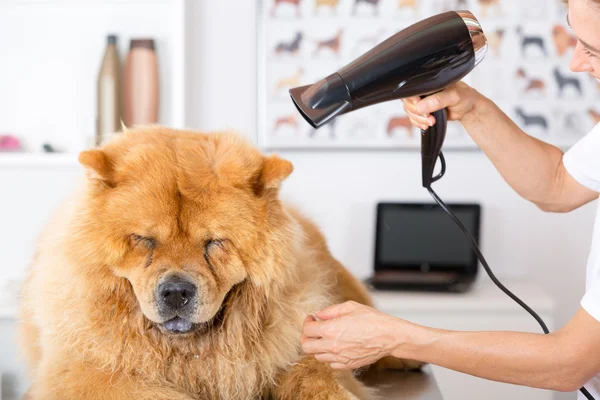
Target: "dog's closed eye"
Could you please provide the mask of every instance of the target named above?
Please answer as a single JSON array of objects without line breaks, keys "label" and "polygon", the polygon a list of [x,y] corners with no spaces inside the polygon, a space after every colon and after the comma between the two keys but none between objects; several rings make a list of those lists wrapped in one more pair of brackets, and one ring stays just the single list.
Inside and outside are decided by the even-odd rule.
[{"label": "dog's closed eye", "polygon": [[211,252],[213,252],[219,249],[223,250],[224,248],[224,240],[220,239],[213,239],[206,241],[206,242],[204,246],[204,258],[205,260],[208,264],[211,269],[214,269],[210,259]]},{"label": "dog's closed eye", "polygon": [[150,250],[154,250],[156,246],[156,242],[153,238],[145,237],[135,234],[131,234],[130,237],[130,242],[133,248],[137,247],[138,245],[142,245],[146,248]]},{"label": "dog's closed eye", "polygon": [[224,246],[224,240],[220,239],[210,239],[212,240],[208,240],[205,244],[205,252],[209,252],[211,250],[216,246],[220,247],[218,248],[223,248]]}]

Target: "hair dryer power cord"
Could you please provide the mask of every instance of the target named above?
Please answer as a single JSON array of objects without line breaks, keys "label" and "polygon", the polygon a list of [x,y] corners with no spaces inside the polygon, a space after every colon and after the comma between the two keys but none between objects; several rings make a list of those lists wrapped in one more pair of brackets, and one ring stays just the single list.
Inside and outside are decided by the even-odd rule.
[{"label": "hair dryer power cord", "polygon": [[[541,327],[545,334],[550,333],[546,325],[539,315],[526,304],[510,291],[495,277],[472,235],[464,225],[449,208],[439,197],[430,186],[426,188],[434,199],[459,227],[468,239],[472,249],[478,258],[491,280],[505,293],[534,317]],[[433,181],[439,180],[444,174],[446,170],[446,165],[443,153],[440,152],[439,157],[441,164],[441,172]],[[588,400],[595,400],[589,392],[583,386],[578,390],[580,390]]]}]

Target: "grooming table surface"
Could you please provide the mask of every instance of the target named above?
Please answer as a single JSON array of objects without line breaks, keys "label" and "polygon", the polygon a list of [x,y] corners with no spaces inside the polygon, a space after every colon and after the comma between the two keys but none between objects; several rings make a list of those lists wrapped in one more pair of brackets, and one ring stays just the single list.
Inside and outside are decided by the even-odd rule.
[{"label": "grooming table surface", "polygon": [[444,400],[437,386],[430,367],[426,365],[421,372],[406,372],[390,370],[381,371],[374,373],[365,374],[362,380],[369,386],[374,386],[380,389],[380,394],[383,399],[390,400]]}]

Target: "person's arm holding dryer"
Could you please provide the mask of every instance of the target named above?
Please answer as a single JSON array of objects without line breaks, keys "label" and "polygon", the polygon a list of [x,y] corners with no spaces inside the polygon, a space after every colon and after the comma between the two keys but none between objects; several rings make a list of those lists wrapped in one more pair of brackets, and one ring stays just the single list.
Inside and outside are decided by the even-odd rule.
[{"label": "person's arm holding dryer", "polygon": [[[574,391],[600,372],[600,361],[592,355],[600,351],[600,282],[593,281],[590,285],[577,313],[563,328],[547,335],[521,332],[463,332],[429,328],[387,315],[372,308],[351,302],[334,305],[315,314],[318,320],[307,316],[301,339],[303,350],[335,368],[356,368],[388,355],[422,361],[491,380],[559,391]],[[600,178],[598,174],[598,152],[600,148],[600,124],[564,155],[560,149],[527,135],[494,103],[463,82],[424,99],[414,98],[404,99],[405,109],[415,125],[424,129],[424,124],[433,119],[428,113],[447,107],[449,120],[459,120],[506,180],[521,196],[547,211],[566,211],[574,209],[597,198],[600,191]]]},{"label": "person's arm holding dryer", "polygon": [[[422,361],[491,380],[560,391],[573,391],[584,385],[600,400],[600,360],[595,355],[600,352],[600,257],[598,253],[600,216],[596,220],[594,240],[588,263],[586,290],[577,312],[565,326],[550,334],[517,332],[484,332],[452,331],[426,327],[387,315],[372,308],[351,302],[334,305],[316,313],[317,320],[311,316],[306,318],[301,339],[303,350],[335,368],[346,369],[367,365],[386,355]],[[424,129],[434,122],[431,113],[446,107],[449,120],[460,121],[473,139],[485,153],[508,184],[521,196],[546,211],[567,212],[597,199],[600,191],[600,123],[564,154],[560,149],[527,135],[493,102],[466,84],[460,82],[422,100],[418,97],[403,99],[405,109],[415,126]],[[569,20],[578,38],[570,66],[572,72],[586,72],[600,81],[600,0],[568,0]]]},{"label": "person's arm holding dryer", "polygon": [[460,121],[471,137],[484,152],[509,185],[522,197],[532,202],[545,211],[562,212],[571,211],[599,197],[598,193],[578,183],[567,171],[563,163],[563,152],[556,147],[526,134],[493,102],[463,82],[459,82],[455,85],[423,99],[416,97],[403,99],[404,108],[414,125],[422,129],[435,121],[431,113],[443,108],[448,109],[448,119]]}]

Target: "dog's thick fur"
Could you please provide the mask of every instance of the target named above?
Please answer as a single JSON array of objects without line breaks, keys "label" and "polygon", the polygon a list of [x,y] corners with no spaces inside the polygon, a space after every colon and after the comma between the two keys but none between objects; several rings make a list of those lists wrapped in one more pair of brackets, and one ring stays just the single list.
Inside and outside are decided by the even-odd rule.
[{"label": "dog's thick fur", "polygon": [[[292,171],[292,164],[276,156],[264,156],[238,134],[177,131],[161,127],[143,127],[127,131],[99,149],[85,151],[78,157],[88,176],[80,192],[67,202],[45,231],[22,294],[20,335],[34,382],[28,394],[30,400],[127,400],[256,399],[345,399],[368,398],[371,392],[348,371],[338,371],[301,353],[299,340],[304,317],[332,303],[350,300],[370,304],[368,292],[329,252],[323,236],[311,222],[277,198],[280,184]],[[200,328],[188,334],[173,335],[163,330],[155,305],[156,282],[173,271],[185,275],[197,285],[202,299],[195,322]],[[418,367],[419,363],[385,358],[400,367]]]}]

